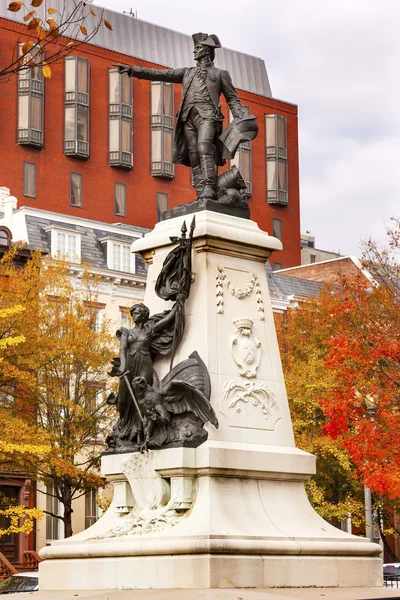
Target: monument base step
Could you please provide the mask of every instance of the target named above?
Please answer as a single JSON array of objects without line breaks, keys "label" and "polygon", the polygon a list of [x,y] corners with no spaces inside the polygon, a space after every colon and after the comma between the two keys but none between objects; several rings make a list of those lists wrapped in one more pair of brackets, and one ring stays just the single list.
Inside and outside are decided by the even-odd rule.
[{"label": "monument base step", "polygon": [[141,556],[51,560],[40,563],[40,590],[49,590],[164,589],[221,589],[225,588],[246,589],[250,588],[263,589],[278,587],[294,588],[309,587],[372,587],[382,585],[382,561],[377,558],[343,556],[339,557],[315,556],[284,556],[214,555]]}]

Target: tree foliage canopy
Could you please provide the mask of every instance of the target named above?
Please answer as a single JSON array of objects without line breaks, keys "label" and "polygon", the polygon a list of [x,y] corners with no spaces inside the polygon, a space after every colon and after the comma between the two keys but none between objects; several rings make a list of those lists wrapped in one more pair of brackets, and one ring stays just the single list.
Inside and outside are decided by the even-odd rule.
[{"label": "tree foliage canopy", "polygon": [[[17,268],[14,259],[16,249],[12,249],[0,262],[0,305],[2,309],[0,340],[3,344],[0,366],[0,424],[4,433],[3,441],[0,445],[0,458],[3,468],[20,469],[51,487],[53,495],[63,504],[66,535],[71,535],[71,500],[104,483],[97,471],[109,411],[104,399],[104,389],[108,378],[106,370],[113,353],[114,340],[107,319],[99,320],[97,282],[85,269],[75,282],[68,277],[69,266],[67,262],[43,260],[39,252],[35,252],[24,268]],[[19,340],[18,345],[4,340]]]},{"label": "tree foliage canopy", "polygon": [[338,274],[337,285],[323,287],[318,297],[311,298],[297,309],[290,310],[285,322],[278,325],[286,381],[297,443],[302,449],[315,453],[317,457],[318,473],[310,485],[310,493],[323,516],[344,518],[346,512],[362,516],[362,483],[369,487],[381,503],[400,504],[400,443],[398,433],[400,426],[400,271],[399,263],[400,241],[400,225],[398,219],[394,219],[387,233],[388,243],[385,247],[371,240],[364,243],[365,250],[362,269],[355,275]]}]

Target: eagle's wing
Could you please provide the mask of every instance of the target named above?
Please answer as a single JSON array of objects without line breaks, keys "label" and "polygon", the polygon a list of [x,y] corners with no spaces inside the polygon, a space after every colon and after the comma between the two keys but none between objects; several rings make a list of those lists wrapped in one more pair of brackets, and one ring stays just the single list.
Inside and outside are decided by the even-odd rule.
[{"label": "eagle's wing", "polygon": [[191,412],[205,423],[209,421],[217,428],[219,424],[215,413],[210,403],[204,394],[189,383],[178,380],[174,380],[167,384],[164,389],[163,399],[165,408],[171,413],[176,414],[181,414],[185,412]]},{"label": "eagle's wing", "polygon": [[198,390],[209,400],[211,393],[211,384],[207,368],[201,359],[197,352],[193,352],[188,359],[182,361],[173,368],[162,380],[159,387],[164,390],[172,381],[179,381],[187,383],[192,387]]}]

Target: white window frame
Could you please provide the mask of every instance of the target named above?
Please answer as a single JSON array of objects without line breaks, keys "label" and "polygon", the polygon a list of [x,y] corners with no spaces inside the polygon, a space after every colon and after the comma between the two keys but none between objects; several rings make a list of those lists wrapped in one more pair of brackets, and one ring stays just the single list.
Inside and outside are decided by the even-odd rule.
[{"label": "white window frame", "polygon": [[[96,497],[99,490],[91,489],[86,491],[84,498],[85,498],[85,504],[84,525],[86,530],[91,526],[100,518],[101,514],[101,510],[96,501]],[[95,508],[95,514],[87,514],[87,505],[86,500],[88,496],[92,501],[94,494]],[[87,520],[94,520],[93,523],[87,524]],[[88,504],[92,505],[92,502],[90,501]]]},{"label": "white window frame", "polygon": [[[57,259],[65,259],[69,262],[79,264],[81,263],[81,234],[77,233],[76,230],[71,230],[67,228],[52,226],[45,229],[45,231],[51,231],[51,252],[52,258]],[[58,235],[65,235],[75,239],[75,247],[76,253],[74,257],[69,256],[68,252],[61,254],[58,243]]]},{"label": "white window frame", "polygon": [[[62,520],[47,514],[46,515],[46,543],[50,543],[56,540],[64,539],[64,524]],[[46,485],[46,510],[51,510],[54,514],[63,515],[63,506],[59,500],[54,497],[54,485]],[[57,537],[47,537],[48,528],[55,529],[58,531],[56,533]],[[51,507],[48,506],[48,500],[51,504]]]},{"label": "white window frame", "polygon": [[[108,269],[115,271],[128,273],[132,274],[136,274],[136,267],[135,254],[132,253],[130,249],[132,244],[136,238],[134,238],[130,241],[122,240],[118,238],[109,237],[104,239],[100,240],[101,243],[105,243],[106,245],[107,265]],[[129,270],[124,269],[115,267],[115,262],[114,258],[115,252],[115,246],[127,247],[129,252]],[[119,266],[124,266],[120,264]]]}]

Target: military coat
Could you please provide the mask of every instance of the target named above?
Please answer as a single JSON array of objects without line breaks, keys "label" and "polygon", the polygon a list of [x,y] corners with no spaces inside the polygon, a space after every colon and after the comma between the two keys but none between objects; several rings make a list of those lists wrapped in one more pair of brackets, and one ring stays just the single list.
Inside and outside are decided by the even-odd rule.
[{"label": "military coat", "polygon": [[[182,95],[181,104],[177,114],[177,119],[174,138],[173,151],[173,162],[179,164],[190,166],[187,146],[184,134],[182,121],[180,117],[185,98],[196,72],[197,66],[174,69],[168,69],[162,70],[139,67],[134,67],[134,77],[154,81],[161,81],[175,83],[182,83]],[[215,120],[221,124],[218,129],[220,134],[222,130],[222,123],[224,117],[221,111],[220,98],[222,92],[234,117],[243,117],[243,109],[240,100],[232,82],[229,72],[218,68],[212,64],[206,67],[206,84],[211,101],[215,109]],[[225,162],[221,157],[221,148],[218,148],[219,140],[216,140],[218,161],[219,166]]]}]

